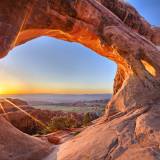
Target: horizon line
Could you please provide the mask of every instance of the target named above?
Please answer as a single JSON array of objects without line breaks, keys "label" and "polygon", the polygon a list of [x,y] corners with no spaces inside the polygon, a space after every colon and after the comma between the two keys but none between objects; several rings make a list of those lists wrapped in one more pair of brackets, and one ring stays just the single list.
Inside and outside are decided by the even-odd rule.
[{"label": "horizon line", "polygon": [[35,94],[44,95],[50,94],[57,95],[90,95],[103,94],[114,94],[112,93],[109,92],[105,93],[4,93],[0,94],[0,96],[3,95],[37,95]]}]

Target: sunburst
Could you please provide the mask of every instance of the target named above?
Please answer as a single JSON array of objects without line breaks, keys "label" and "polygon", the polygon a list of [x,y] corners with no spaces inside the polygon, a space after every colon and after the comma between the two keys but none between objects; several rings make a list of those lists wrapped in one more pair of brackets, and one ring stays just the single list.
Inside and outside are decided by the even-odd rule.
[{"label": "sunburst", "polygon": [[4,94],[3,93],[3,89],[4,88],[0,87],[0,95]]},{"label": "sunburst", "polygon": [[48,128],[47,127],[43,122],[39,120],[35,117],[33,116],[29,113],[24,110],[20,107],[15,104],[9,100],[5,98],[3,100],[7,102],[11,105],[19,110],[25,114],[39,124],[44,128]]}]

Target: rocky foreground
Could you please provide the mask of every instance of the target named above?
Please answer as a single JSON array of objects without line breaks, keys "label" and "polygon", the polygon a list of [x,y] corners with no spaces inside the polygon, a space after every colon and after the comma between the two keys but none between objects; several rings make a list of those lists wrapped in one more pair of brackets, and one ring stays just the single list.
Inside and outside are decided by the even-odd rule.
[{"label": "rocky foreground", "polygon": [[[7,98],[7,100],[19,107],[20,109],[16,108],[12,105],[3,99],[0,99],[0,106],[1,104],[0,113],[0,119],[3,123],[0,127],[0,143],[3,147],[1,153],[0,159],[6,160],[13,159],[17,159],[38,160],[50,153],[55,148],[54,145],[62,144],[72,138],[77,134],[84,130],[84,126],[80,128],[82,126],[83,118],[84,114],[80,114],[71,112],[72,113],[66,113],[62,111],[52,111],[46,110],[36,109],[28,105],[28,103],[22,100],[18,99]],[[33,119],[20,110],[21,109],[28,113],[45,124],[46,126],[53,119],[60,117],[71,117],[74,121],[73,125],[77,124],[71,128],[64,128],[61,130],[53,131],[53,133],[48,134],[46,133],[42,135],[40,131],[44,130],[43,126],[42,126]],[[93,104],[89,107],[97,106],[101,102],[101,106],[107,100],[103,101],[83,102],[79,102],[72,104],[76,107],[83,104]],[[30,136],[26,134],[36,134],[31,141],[32,144],[27,140]],[[10,150],[15,145],[15,152],[6,152],[6,150]],[[92,113],[91,116],[92,120],[98,117]],[[26,147],[31,149],[25,149],[25,154],[19,154]],[[42,148],[41,149],[41,154],[37,155],[37,150],[40,151],[38,148]],[[25,146],[21,147],[21,143],[25,143]],[[5,146],[4,143],[10,144],[9,146]],[[32,154],[31,159],[28,155]],[[68,103],[69,107],[72,103]],[[60,105],[66,105],[64,103]],[[2,130],[5,129],[5,132]],[[9,139],[12,137],[12,140]],[[21,136],[19,137],[19,133]],[[18,143],[18,145],[15,144]]]}]

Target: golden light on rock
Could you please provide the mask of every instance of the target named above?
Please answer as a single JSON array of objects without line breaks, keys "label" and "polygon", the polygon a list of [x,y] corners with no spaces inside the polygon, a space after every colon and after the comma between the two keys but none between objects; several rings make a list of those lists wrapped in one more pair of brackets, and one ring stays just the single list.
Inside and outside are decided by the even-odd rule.
[{"label": "golden light on rock", "polygon": [[141,61],[145,68],[152,76],[156,76],[156,69],[150,64],[146,61],[145,60],[141,60]]},{"label": "golden light on rock", "polygon": [[4,101],[8,102],[8,103],[22,112],[32,119],[43,127],[46,128],[48,127],[43,123],[43,122],[39,120],[35,117],[33,116],[29,113],[24,110],[20,107],[9,100],[5,98]]},{"label": "golden light on rock", "polygon": [[3,112],[5,117],[6,117],[7,120],[9,120],[9,118],[2,104],[0,102],[0,107],[2,111]]}]

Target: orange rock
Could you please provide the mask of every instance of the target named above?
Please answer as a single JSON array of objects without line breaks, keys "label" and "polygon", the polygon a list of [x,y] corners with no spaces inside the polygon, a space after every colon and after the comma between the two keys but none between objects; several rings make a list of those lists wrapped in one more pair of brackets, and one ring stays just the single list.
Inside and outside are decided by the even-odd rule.
[{"label": "orange rock", "polygon": [[48,135],[50,136],[47,136],[48,142],[52,143],[56,145],[60,144],[60,138],[57,137],[52,135]]}]

